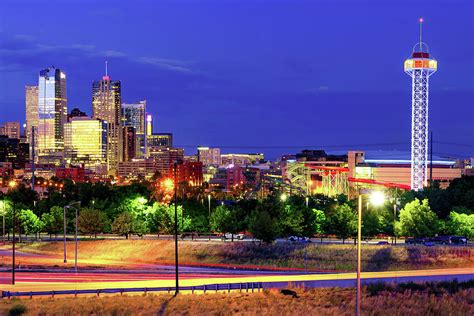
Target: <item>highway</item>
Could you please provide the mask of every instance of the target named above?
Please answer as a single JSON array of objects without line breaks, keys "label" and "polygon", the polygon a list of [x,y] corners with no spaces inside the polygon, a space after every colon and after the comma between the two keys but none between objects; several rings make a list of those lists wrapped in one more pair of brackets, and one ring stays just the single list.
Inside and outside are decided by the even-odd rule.
[{"label": "highway", "polygon": [[[174,286],[173,266],[164,266],[156,271],[147,273],[142,271],[129,270],[101,271],[84,271],[77,273],[61,270],[40,272],[22,271],[16,272],[16,285],[9,284],[11,280],[11,272],[6,271],[0,272],[0,289],[14,291],[37,291],[60,290],[96,289],[117,288],[150,287]],[[303,284],[307,287],[350,287],[354,285],[355,279],[355,273],[325,273],[309,274],[290,272],[284,272],[218,269],[212,268],[182,268],[180,276],[180,285],[187,286],[209,284],[219,284],[245,282],[269,282],[266,287],[287,287],[288,283]],[[457,268],[455,269],[421,270],[403,271],[369,272],[362,272],[363,283],[383,281],[388,282],[428,281],[452,280],[456,278],[460,281],[474,279],[474,272],[472,268]]]}]

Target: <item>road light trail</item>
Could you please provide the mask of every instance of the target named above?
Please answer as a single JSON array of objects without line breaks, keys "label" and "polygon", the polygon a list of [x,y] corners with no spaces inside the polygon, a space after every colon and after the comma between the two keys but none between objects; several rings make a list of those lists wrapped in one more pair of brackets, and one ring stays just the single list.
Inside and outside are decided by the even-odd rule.
[{"label": "road light trail", "polygon": [[[67,290],[92,289],[121,288],[174,286],[174,274],[160,273],[156,274],[108,273],[29,273],[24,272],[18,274],[18,283],[14,286],[5,284],[1,286],[2,290],[18,291]],[[245,275],[237,275],[230,273],[221,275],[211,274],[181,274],[182,286],[196,286],[206,284],[221,284],[239,282],[270,282],[274,283],[303,282],[308,282],[317,286],[325,283],[329,286],[353,286],[356,273],[341,273],[288,275],[284,274],[262,275],[257,273]],[[419,270],[375,272],[362,272],[362,279],[368,281],[395,281],[399,280],[408,281],[422,278],[426,280],[444,278],[453,278],[474,279],[474,271],[470,268],[457,268],[453,269]],[[3,284],[8,278],[5,273],[0,273],[0,278]]]}]

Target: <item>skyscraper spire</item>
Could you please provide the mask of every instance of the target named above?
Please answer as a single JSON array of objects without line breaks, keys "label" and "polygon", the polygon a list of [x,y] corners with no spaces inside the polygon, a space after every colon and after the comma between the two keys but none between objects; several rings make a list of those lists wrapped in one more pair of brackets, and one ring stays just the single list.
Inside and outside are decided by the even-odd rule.
[{"label": "skyscraper spire", "polygon": [[105,64],[105,76],[108,76],[108,62],[106,59]]}]

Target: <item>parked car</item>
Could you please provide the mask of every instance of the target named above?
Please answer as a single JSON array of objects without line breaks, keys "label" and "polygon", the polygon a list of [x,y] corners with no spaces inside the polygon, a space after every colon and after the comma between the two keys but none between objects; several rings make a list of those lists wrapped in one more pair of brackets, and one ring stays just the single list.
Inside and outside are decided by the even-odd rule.
[{"label": "parked car", "polygon": [[452,236],[451,238],[451,242],[452,244],[461,245],[466,245],[468,241],[467,237],[461,236]]},{"label": "parked car", "polygon": [[236,240],[241,240],[245,239],[246,236],[243,233],[233,234],[233,236],[232,235],[232,233],[224,233],[226,234],[222,235],[222,239],[232,239],[232,238],[232,236],[235,241]]},{"label": "parked car", "polygon": [[391,244],[387,241],[380,241],[376,244],[379,245],[389,245]]},{"label": "parked car", "polygon": [[309,237],[292,236],[290,236],[289,238],[288,236],[288,241],[293,242],[310,243],[311,241]]},{"label": "parked car", "polygon": [[451,237],[453,236],[437,236],[433,238],[428,239],[430,240],[429,241],[434,243],[437,244],[441,244],[446,245],[451,244]]},{"label": "parked car", "polygon": [[423,244],[429,241],[429,239],[424,237],[416,237],[414,238],[407,238],[405,241],[406,244],[410,244],[414,245],[419,244]]}]

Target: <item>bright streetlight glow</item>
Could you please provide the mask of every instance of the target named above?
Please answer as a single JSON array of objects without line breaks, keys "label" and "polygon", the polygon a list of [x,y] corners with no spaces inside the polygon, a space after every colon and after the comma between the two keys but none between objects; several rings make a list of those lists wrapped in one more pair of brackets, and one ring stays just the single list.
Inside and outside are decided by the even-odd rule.
[{"label": "bright streetlight glow", "polygon": [[12,188],[16,187],[16,185],[17,185],[15,181],[13,181],[13,180],[9,182],[9,186]]},{"label": "bright streetlight glow", "polygon": [[282,202],[285,202],[286,201],[288,197],[287,194],[283,193],[284,194],[281,194],[280,198]]},{"label": "bright streetlight glow", "polygon": [[370,201],[372,205],[376,206],[380,206],[384,204],[385,202],[385,196],[383,192],[379,191],[375,191],[370,194]]},{"label": "bright streetlight glow", "polygon": [[174,183],[172,179],[168,178],[166,179],[162,182],[162,184],[164,187],[166,191],[171,191],[174,187]]}]

